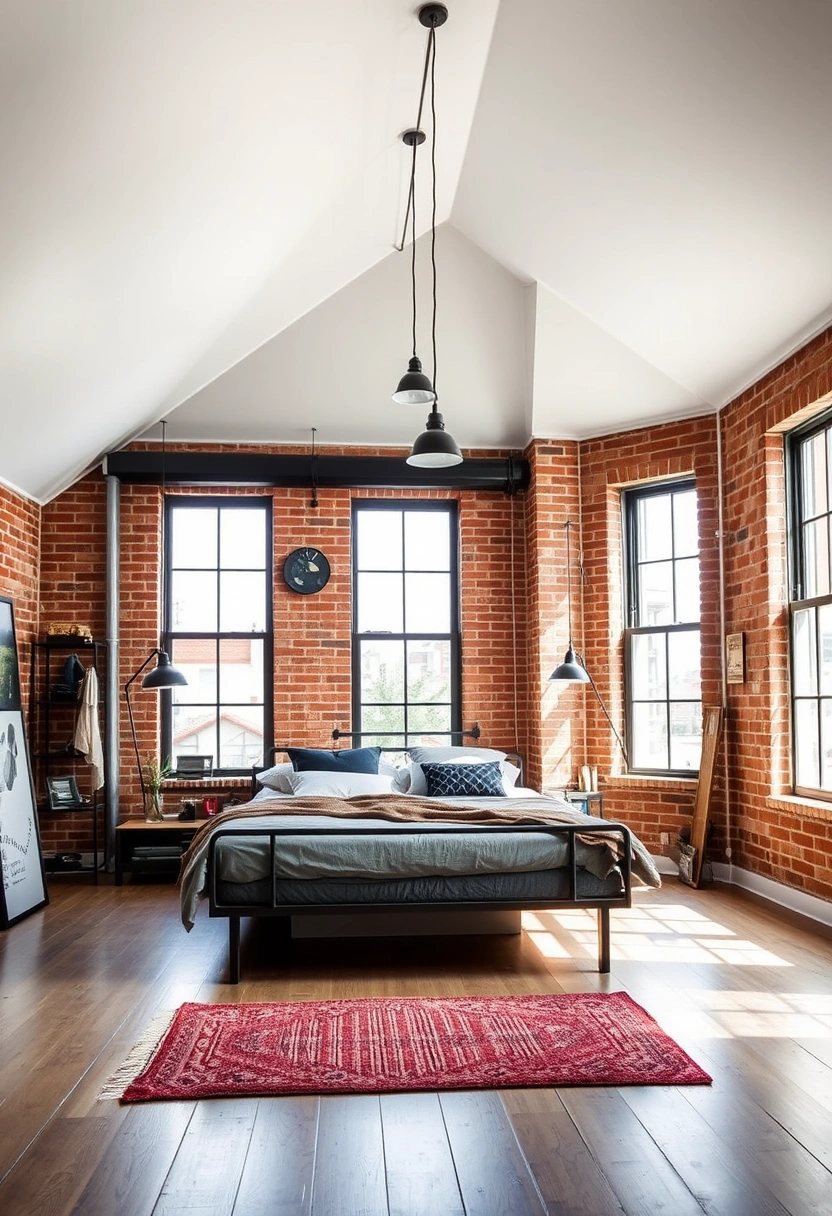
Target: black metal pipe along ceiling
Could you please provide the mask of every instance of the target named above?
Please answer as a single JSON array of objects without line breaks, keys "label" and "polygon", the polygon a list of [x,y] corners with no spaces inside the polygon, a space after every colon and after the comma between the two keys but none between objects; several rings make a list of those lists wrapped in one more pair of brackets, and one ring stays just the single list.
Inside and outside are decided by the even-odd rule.
[{"label": "black metal pipe along ceiling", "polygon": [[[462,464],[448,468],[422,468],[408,465],[402,457],[316,455],[314,472],[316,488],[352,488],[490,490],[512,493],[528,488],[531,471],[527,460],[517,457],[466,459]],[[313,468],[310,456],[231,452],[168,452],[163,462],[166,486],[269,486],[291,488],[308,487],[312,484]],[[162,484],[163,461],[160,451],[125,451],[111,452],[104,458],[103,471],[125,483],[140,484]]]}]

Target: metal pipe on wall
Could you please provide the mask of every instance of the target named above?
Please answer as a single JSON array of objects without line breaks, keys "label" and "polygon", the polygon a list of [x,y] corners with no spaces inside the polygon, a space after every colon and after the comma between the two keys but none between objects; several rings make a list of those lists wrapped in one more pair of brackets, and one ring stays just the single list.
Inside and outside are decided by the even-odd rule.
[{"label": "metal pipe on wall", "polygon": [[104,864],[106,869],[112,869],[115,855],[115,833],[119,815],[119,581],[120,507],[120,483],[117,477],[108,474],[106,482],[106,626],[107,656],[104,753],[105,757],[105,776],[106,812],[104,839]]},{"label": "metal pipe on wall", "polygon": [[726,650],[726,605],[725,572],[724,474],[723,463],[724,459],[721,428],[721,413],[717,412],[715,417],[716,435],[718,518],[719,596],[721,697],[723,715],[722,738],[724,777],[725,831],[725,856],[732,865],[730,786],[728,762],[729,757],[728,742],[728,696]]}]

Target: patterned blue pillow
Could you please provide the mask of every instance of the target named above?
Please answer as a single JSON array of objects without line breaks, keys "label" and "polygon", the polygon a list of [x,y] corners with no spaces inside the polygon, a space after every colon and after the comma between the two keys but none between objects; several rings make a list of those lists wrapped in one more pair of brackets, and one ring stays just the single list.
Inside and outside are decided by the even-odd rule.
[{"label": "patterned blue pillow", "polygon": [[316,749],[304,749],[288,748],[287,753],[296,772],[309,771],[323,771],[345,773],[378,773],[381,750],[379,746],[354,749],[342,749],[331,751]]},{"label": "patterned blue pillow", "polygon": [[460,764],[444,763],[430,764],[422,763],[421,767],[425,775],[428,797],[438,797],[476,796],[481,797],[506,797],[502,779],[500,761],[477,764]]}]

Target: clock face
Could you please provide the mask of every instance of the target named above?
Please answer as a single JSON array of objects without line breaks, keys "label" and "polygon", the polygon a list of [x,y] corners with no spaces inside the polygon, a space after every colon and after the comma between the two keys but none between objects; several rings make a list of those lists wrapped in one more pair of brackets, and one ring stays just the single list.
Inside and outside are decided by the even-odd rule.
[{"label": "clock face", "polygon": [[290,589],[300,594],[314,594],[323,589],[330,577],[330,566],[326,557],[317,548],[305,547],[293,551],[285,560],[283,567],[283,577],[286,584]]}]

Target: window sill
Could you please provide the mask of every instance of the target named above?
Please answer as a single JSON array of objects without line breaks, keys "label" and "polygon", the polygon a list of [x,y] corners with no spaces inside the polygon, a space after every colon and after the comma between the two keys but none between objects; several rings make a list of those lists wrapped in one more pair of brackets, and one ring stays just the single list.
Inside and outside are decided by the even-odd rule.
[{"label": "window sill", "polygon": [[689,778],[667,777],[653,775],[626,774],[609,776],[602,779],[602,786],[604,790],[621,789],[619,790],[658,789],[669,792],[695,792],[698,782],[698,776]]},{"label": "window sill", "polygon": [[832,803],[791,795],[772,795],[766,798],[765,804],[767,808],[784,811],[804,818],[832,822]]}]

